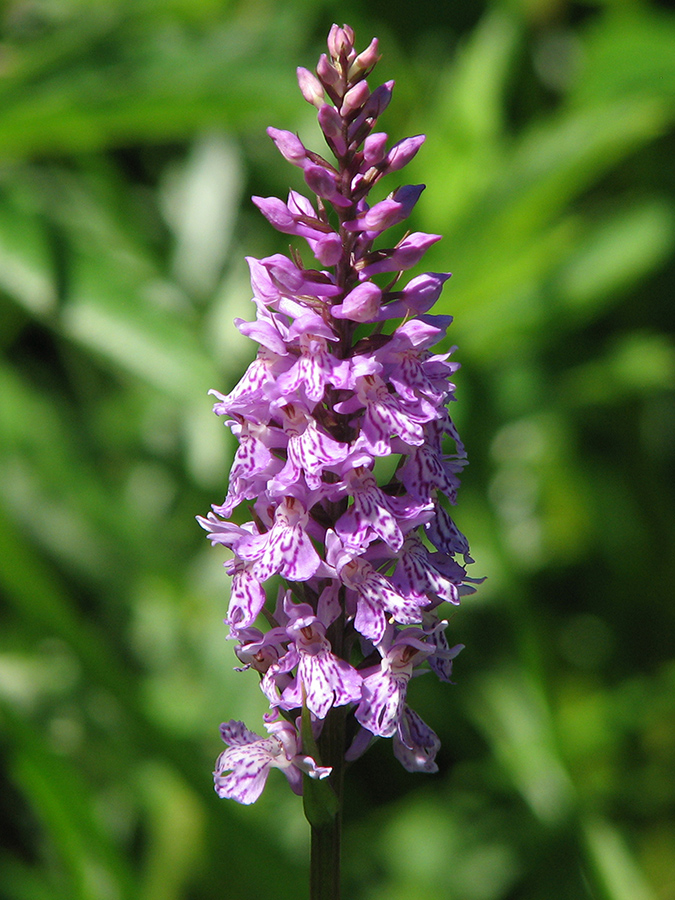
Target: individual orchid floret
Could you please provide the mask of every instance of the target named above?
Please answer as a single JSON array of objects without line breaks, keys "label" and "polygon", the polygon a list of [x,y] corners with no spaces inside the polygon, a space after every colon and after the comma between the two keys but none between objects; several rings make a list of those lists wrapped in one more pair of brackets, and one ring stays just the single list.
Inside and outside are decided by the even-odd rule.
[{"label": "individual orchid floret", "polygon": [[375,570],[371,564],[359,557],[349,561],[339,569],[340,579],[349,590],[354,592],[356,600],[356,610],[354,618],[354,625],[357,631],[376,644],[382,640],[388,620],[392,619],[399,624],[409,624],[422,622],[421,608],[429,603],[427,599],[407,598],[397,592],[387,577]]},{"label": "individual orchid floret", "polygon": [[351,449],[347,443],[337,441],[321,429],[317,422],[309,413],[298,405],[289,403],[281,407],[279,411],[284,432],[288,438],[286,465],[272,481],[273,490],[284,489],[300,482],[302,478],[311,490],[317,490],[322,484],[323,471],[330,469],[346,459]]},{"label": "individual orchid floret", "polygon": [[428,659],[429,668],[436,674],[440,681],[447,683],[452,683],[451,679],[454,660],[465,647],[461,643],[450,647],[444,630],[448,627],[448,620],[435,622],[428,634],[435,647],[433,652]]},{"label": "individual orchid floret", "polygon": [[[265,396],[265,390],[266,386],[274,383],[274,370],[279,367],[280,357],[262,346],[258,351],[257,357],[249,366],[244,376],[237,386],[227,396],[213,389],[208,392],[219,398],[212,408],[216,415],[227,416],[234,416],[238,413],[245,414],[250,421],[261,422],[268,422],[268,406]],[[283,371],[283,366],[279,369]]]},{"label": "individual orchid floret", "polygon": [[254,624],[264,607],[266,600],[266,595],[259,579],[253,573],[253,564],[235,557],[225,563],[226,570],[232,579],[228,609],[226,620],[233,635],[237,635],[241,629],[246,628]]},{"label": "individual orchid floret", "polygon": [[252,570],[254,577],[263,582],[277,573],[292,581],[303,581],[314,575],[320,564],[320,558],[305,530],[308,520],[307,511],[300,500],[292,496],[286,496],[276,509],[272,528],[265,533],[244,538],[234,548],[238,556],[253,563]]},{"label": "individual orchid floret", "polygon": [[416,533],[408,534],[402,547],[397,567],[392,577],[392,582],[400,593],[407,597],[421,599],[435,599],[439,602],[445,601],[454,604],[459,604],[459,588],[466,576],[465,570],[453,560],[447,557],[436,565],[434,563],[439,554],[430,554],[420,537]]},{"label": "individual orchid floret", "polygon": [[309,313],[297,319],[289,331],[289,338],[297,337],[300,356],[276,381],[276,389],[291,401],[295,395],[312,407],[323,398],[327,387],[331,385],[336,388],[346,387],[349,365],[347,361],[337,359],[335,355],[329,351],[329,342],[338,341],[337,336],[325,323],[321,317],[313,313]]},{"label": "individual orchid floret", "polygon": [[400,510],[397,506],[397,499],[386,495],[378,485],[374,475],[362,465],[349,470],[344,477],[344,486],[354,501],[347,511],[338,519],[335,528],[344,545],[357,549],[367,547],[371,541],[379,538],[395,551],[400,550],[404,540],[399,520]]},{"label": "individual orchid floret", "polygon": [[228,493],[224,505],[218,509],[218,513],[227,517],[242,501],[255,499],[283,466],[283,462],[275,455],[272,448],[278,444],[278,439],[266,425],[247,421],[240,417],[227,422],[239,443],[231,469]]},{"label": "individual orchid floret", "polygon": [[393,751],[395,756],[405,769],[410,772],[420,772],[432,774],[439,770],[435,760],[438,751],[441,745],[437,735],[421,718],[417,713],[405,705],[399,721],[397,732],[393,737]]},{"label": "individual orchid floret", "polygon": [[423,352],[427,346],[436,342],[443,331],[430,323],[417,319],[410,319],[396,329],[386,347],[382,351],[380,358],[383,364],[383,370],[399,396],[409,403],[430,403],[434,409],[438,409],[453,398],[454,386],[448,379],[457,369],[457,363],[447,361],[452,351],[439,355]]},{"label": "individual orchid floret", "polygon": [[430,423],[424,429],[424,436],[419,446],[412,449],[405,463],[397,472],[397,476],[412,496],[423,501],[434,496],[437,491],[444,493],[454,503],[459,483],[458,475],[467,463],[463,458],[451,457],[434,446],[434,434]]},{"label": "individual orchid floret", "polygon": [[465,563],[469,564],[475,562],[470,555],[470,548],[467,538],[458,528],[447,511],[441,504],[437,504],[434,516],[425,527],[427,538],[437,549],[451,556],[458,554],[463,555]]},{"label": "individual orchid floret", "polygon": [[432,653],[435,648],[423,640],[425,634],[418,629],[407,628],[396,635],[390,624],[377,647],[382,657],[380,665],[374,672],[366,674],[363,683],[363,698],[354,715],[361,725],[373,734],[384,737],[392,737],[398,730],[407,692],[407,686],[415,666]]},{"label": "individual orchid floret", "polygon": [[[285,630],[290,641],[288,652],[273,666],[269,668],[262,686],[270,701],[284,709],[294,709],[305,705],[316,718],[323,720],[332,706],[342,706],[358,702],[362,693],[363,678],[351,665],[334,654],[326,637],[326,625],[316,616],[310,604],[293,604],[287,601],[285,607],[290,620]],[[291,671],[297,667],[297,675],[293,682],[277,695],[277,691],[272,687],[277,672]]]},{"label": "individual orchid floret", "polygon": [[265,725],[271,736],[264,738],[248,730],[243,723],[232,720],[221,725],[221,737],[228,747],[217,759],[214,775],[215,790],[219,797],[233,799],[245,805],[254,803],[262,792],[271,768],[280,768],[284,773],[296,794],[301,792],[303,771],[316,780],[326,778],[331,772],[330,768],[318,766],[312,758],[299,752],[300,742],[296,727],[285,721],[277,721]]},{"label": "individual orchid floret", "polygon": [[342,402],[336,407],[340,413],[346,414],[363,409],[360,439],[364,447],[376,457],[385,456],[392,452],[392,436],[400,437],[404,442],[412,446],[419,446],[424,443],[425,435],[422,423],[431,419],[437,412],[421,408],[416,409],[404,403],[389,391],[386,383],[377,373],[368,373],[355,379],[355,395],[349,400]]},{"label": "individual orchid floret", "polygon": [[231,632],[231,637],[236,639],[240,642],[235,648],[235,652],[239,660],[243,663],[243,667],[236,667],[236,671],[244,671],[250,668],[263,675],[274,665],[286,651],[286,644],[287,636],[284,627],[276,627],[271,629],[263,634],[259,629],[253,627],[239,628],[236,632]]}]

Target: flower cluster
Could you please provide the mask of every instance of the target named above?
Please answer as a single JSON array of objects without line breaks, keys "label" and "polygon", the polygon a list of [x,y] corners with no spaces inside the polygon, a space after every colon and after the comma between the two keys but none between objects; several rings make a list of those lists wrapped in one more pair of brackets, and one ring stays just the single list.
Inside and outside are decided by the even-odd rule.
[{"label": "flower cluster", "polygon": [[[276,230],[305,239],[320,268],[306,268],[298,252],[249,261],[257,321],[236,321],[239,330],[259,344],[257,356],[231,394],[217,396],[215,407],[239,441],[225,501],[200,521],[214,542],[230,549],[231,596],[227,620],[242,667],[256,669],[271,710],[264,718],[269,737],[259,737],[234,720],[220,727],[227,748],[219,757],[214,778],[218,794],[248,804],[258,799],[270,767],[280,767],[299,793],[302,772],[321,779],[331,771],[303,751],[298,719],[303,708],[309,711],[316,736],[333,707],[347,707],[351,729],[347,759],[357,758],[375,737],[392,737],[395,755],[409,771],[435,772],[438,737],[406,703],[408,681],[422,666],[447,682],[460,644],[450,648],[438,608],[473,590],[464,566],[471,561],[468,544],[449,514],[467,456],[446,406],[454,397],[452,352],[435,354],[432,349],[444,336],[452,317],[428,315],[449,274],[425,273],[400,284],[401,278],[441,236],[413,231],[389,246],[382,233],[407,219],[425,185],[404,185],[370,206],[366,198],[383,177],[404,167],[423,144],[423,135],[406,138],[388,148],[388,136],[373,129],[392,96],[393,81],[370,90],[366,79],[379,58],[377,39],[357,55],[352,28],[333,25],[315,73],[298,69],[301,95],[317,108],[319,125],[336,163],[306,148],[295,134],[270,127],[268,133],[285,159],[300,168],[315,202],[292,190],[287,199],[253,197],[255,204]],[[251,520],[236,525],[230,517],[243,503]],[[266,608],[273,578],[277,596],[274,612]],[[260,630],[261,615],[270,627]]]}]

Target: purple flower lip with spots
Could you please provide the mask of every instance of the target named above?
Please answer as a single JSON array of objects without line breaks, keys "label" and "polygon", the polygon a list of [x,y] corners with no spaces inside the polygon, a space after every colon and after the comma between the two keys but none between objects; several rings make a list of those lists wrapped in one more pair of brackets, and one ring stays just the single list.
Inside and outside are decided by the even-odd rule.
[{"label": "purple flower lip with spots", "polygon": [[[322,781],[332,771],[315,756],[323,725],[336,708],[347,716],[347,761],[355,760],[376,738],[392,738],[395,756],[408,771],[435,772],[439,738],[407,703],[409,679],[427,670],[448,683],[461,644],[449,646],[443,610],[476,588],[465,567],[472,562],[468,542],[450,515],[467,455],[447,408],[454,397],[452,350],[434,353],[452,320],[448,315],[430,315],[450,274],[433,272],[404,277],[441,236],[411,230],[394,242],[385,233],[411,217],[425,185],[400,185],[371,206],[367,196],[385,175],[402,170],[420,150],[425,136],[407,137],[390,146],[386,133],[376,131],[377,119],[392,99],[393,81],[370,90],[367,79],[379,59],[377,39],[357,54],[352,29],[333,25],[315,73],[299,67],[298,81],[303,98],[314,107],[332,162],[307,147],[294,133],[271,126],[267,132],[284,159],[300,169],[313,200],[291,189],[287,199],[256,197],[252,200],[274,229],[305,241],[318,264],[306,267],[297,252],[249,260],[255,321],[235,320],[239,331],[258,344],[257,356],[228,395],[215,391],[215,408],[238,442],[225,499],[199,520],[213,542],[230,552],[224,566],[232,581],[226,620],[242,670],[255,669],[269,707],[264,738],[234,720],[220,726],[226,748],[217,760],[214,777],[217,794],[248,805],[260,796],[271,768],[281,768],[294,791],[302,792],[303,775]],[[312,747],[299,723],[303,716],[311,721]]]},{"label": "purple flower lip with spots", "polygon": [[313,759],[304,755],[300,751],[296,729],[291,723],[282,720],[265,724],[271,736],[265,738],[249,731],[242,723],[232,720],[221,725],[221,737],[228,747],[217,759],[214,774],[215,790],[220,797],[233,799],[247,805],[256,801],[261,794],[271,768],[280,768],[288,779],[292,789],[297,793],[301,792],[303,771],[314,778],[323,779],[331,773],[329,768],[317,766]]}]

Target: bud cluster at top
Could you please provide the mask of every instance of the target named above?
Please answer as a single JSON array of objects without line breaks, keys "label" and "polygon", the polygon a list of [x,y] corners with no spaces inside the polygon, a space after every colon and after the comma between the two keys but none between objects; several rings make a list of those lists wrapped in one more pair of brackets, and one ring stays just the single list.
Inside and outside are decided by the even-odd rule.
[{"label": "bud cluster at top", "polygon": [[[303,707],[310,712],[315,737],[334,706],[348,711],[347,760],[358,757],[376,737],[392,737],[395,755],[409,771],[435,772],[438,737],[406,703],[407,685],[413,674],[427,670],[450,682],[452,662],[462,645],[448,645],[441,608],[473,590],[464,566],[471,561],[467,541],[450,516],[466,454],[446,406],[454,397],[452,353],[434,354],[432,348],[445,334],[452,317],[428,315],[449,275],[428,272],[401,283],[402,277],[441,236],[413,231],[390,245],[383,233],[407,219],[425,185],[402,185],[371,207],[366,198],[382,177],[402,169],[424,143],[422,134],[388,146],[387,134],[373,130],[392,96],[393,81],[371,90],[366,79],[379,59],[377,39],[357,55],[352,28],[333,26],[315,72],[297,69],[301,95],[318,109],[318,122],[335,162],[305,147],[296,134],[274,128],[267,131],[285,160],[300,168],[314,200],[292,190],[286,199],[253,197],[255,205],[278,231],[305,239],[319,266],[306,268],[297,251],[249,261],[256,321],[235,321],[240,331],[258,343],[257,357],[228,396],[216,392],[215,413],[223,416],[238,442],[225,501],[200,521],[214,543],[230,549],[231,597],[226,621],[243,669],[256,669],[270,706],[264,738],[234,720],[220,727],[227,748],[219,757],[214,775],[218,795],[250,804],[261,794],[270,767],[280,767],[299,793],[303,772],[320,779],[331,771],[303,749],[298,720]],[[242,503],[250,519],[237,525],[230,518]]]}]

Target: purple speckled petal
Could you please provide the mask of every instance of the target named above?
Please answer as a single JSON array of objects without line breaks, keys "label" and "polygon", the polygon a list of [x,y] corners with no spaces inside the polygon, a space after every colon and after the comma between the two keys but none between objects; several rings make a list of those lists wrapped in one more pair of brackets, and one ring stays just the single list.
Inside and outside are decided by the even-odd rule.
[{"label": "purple speckled petal", "polygon": [[438,771],[438,767],[435,761],[436,754],[440,748],[440,741],[435,733],[421,718],[416,712],[406,706],[402,714],[398,734],[394,735],[393,742],[394,755],[405,769],[410,772],[420,772],[432,774]]},{"label": "purple speckled petal", "polygon": [[256,574],[263,580],[278,572],[285,577],[294,581],[305,581],[313,575],[319,567],[320,559],[309,538],[300,527],[282,526],[275,531],[269,541],[264,559],[256,569]]},{"label": "purple speckled petal", "polygon": [[450,555],[459,554],[463,556],[466,563],[474,562],[470,555],[470,550],[467,538],[457,527],[446,509],[438,503],[435,508],[435,516],[426,527],[426,532],[430,541],[437,549]]},{"label": "purple speckled petal", "polygon": [[427,420],[424,412],[418,413],[405,408],[400,400],[388,391],[386,384],[377,374],[363,376],[357,383],[357,395],[365,407],[363,418],[361,435],[366,447],[376,456],[385,456],[392,452],[391,439],[394,435],[414,447],[424,443],[425,435],[422,423]]},{"label": "purple speckled petal", "polygon": [[357,611],[354,624],[357,630],[367,638],[377,643],[383,636],[387,619],[385,613],[389,613],[394,620],[401,624],[414,624],[422,621],[421,607],[428,605],[427,598],[405,598],[396,591],[387,577],[375,571],[370,564],[359,559],[355,559],[340,568],[340,577],[347,587],[355,591],[357,596]]},{"label": "purple speckled petal", "polygon": [[321,475],[325,468],[335,465],[344,460],[349,452],[349,444],[338,442],[321,431],[314,420],[308,418],[306,427],[300,434],[289,437],[288,452],[289,461],[302,471],[309,488],[315,490],[321,485]]},{"label": "purple speckled petal", "polygon": [[428,661],[431,668],[435,673],[441,682],[452,683],[452,675],[453,661],[456,657],[464,648],[464,644],[457,644],[452,647],[449,646],[444,630],[448,623],[442,621],[434,630],[432,638],[436,648],[433,654],[429,656]]},{"label": "purple speckled petal", "polygon": [[462,460],[448,460],[444,458],[430,447],[422,446],[413,450],[405,463],[397,473],[398,477],[411,495],[417,499],[426,500],[434,495],[438,489],[447,495],[451,502],[455,502],[457,489],[459,485],[458,473],[462,471],[466,463]]},{"label": "purple speckled petal", "polygon": [[459,594],[458,587],[464,582],[466,571],[453,560],[447,560],[445,566],[436,567],[434,560],[420,538],[414,533],[407,537],[396,569],[392,578],[393,583],[404,596],[420,598],[431,595],[454,604],[459,604]]},{"label": "purple speckled petal", "polygon": [[228,613],[226,620],[233,632],[252,625],[262,610],[266,599],[265,593],[258,578],[253,575],[247,565],[239,560],[234,560],[230,598]]},{"label": "purple speckled petal", "polygon": [[256,801],[263,791],[270,769],[284,752],[282,743],[275,737],[262,738],[246,729],[243,723],[230,722],[220,726],[224,742],[231,744],[217,759],[214,774],[214,787],[219,797],[233,799],[240,803],[248,805]]},{"label": "purple speckled petal", "polygon": [[332,772],[330,768],[318,766],[312,758],[298,752],[299,740],[295,727],[283,720],[266,725],[271,736],[264,738],[251,732],[240,722],[231,721],[221,726],[221,735],[228,748],[218,756],[214,773],[214,786],[218,795],[248,805],[256,801],[264,788],[271,767],[281,768],[296,792],[300,790],[302,770],[314,778],[324,778]]},{"label": "purple speckled petal", "polygon": [[359,467],[348,472],[344,479],[353,498],[353,503],[337,522],[335,528],[345,545],[359,548],[366,545],[378,537],[395,551],[399,550],[403,543],[403,535],[396,518],[393,513],[390,501],[379,487],[373,475],[363,468]]},{"label": "purple speckled petal", "polygon": [[354,626],[361,635],[374,643],[378,642],[382,637],[386,628],[387,620],[383,606],[378,597],[373,595],[366,590],[358,591],[357,600],[357,609],[354,621]]},{"label": "purple speckled petal", "polygon": [[306,653],[302,655],[298,669],[299,678],[305,687],[307,706],[317,718],[324,719],[332,705],[341,706],[357,701],[361,698],[362,681],[355,669],[345,662],[324,649],[313,655]]},{"label": "purple speckled petal", "polygon": [[391,737],[396,733],[399,721],[404,704],[409,676],[384,671],[368,677],[364,681],[364,698],[354,714],[361,725],[373,734],[383,737]]}]

